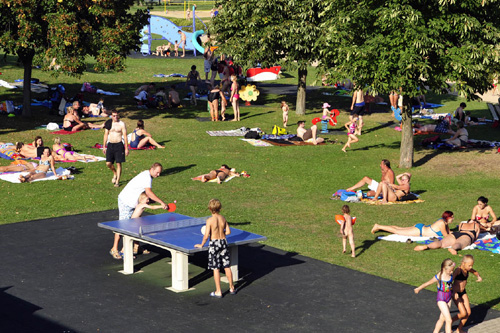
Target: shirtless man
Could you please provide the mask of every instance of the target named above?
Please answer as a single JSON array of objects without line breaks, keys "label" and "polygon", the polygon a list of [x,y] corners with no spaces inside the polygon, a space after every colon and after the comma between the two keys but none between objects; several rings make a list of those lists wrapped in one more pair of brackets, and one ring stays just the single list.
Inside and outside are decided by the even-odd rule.
[{"label": "shirtless man", "polygon": [[175,90],[176,86],[174,85],[172,85],[169,91],[169,104],[171,108],[176,108],[180,106],[181,104],[178,92]]},{"label": "shirtless man", "polygon": [[359,89],[354,91],[353,95],[350,115],[349,118],[351,122],[352,120],[354,115],[358,115],[359,121],[358,120],[358,125],[355,134],[357,135],[361,135],[361,130],[363,126],[363,120],[362,116],[364,115],[365,104],[364,97],[364,93],[362,89]]},{"label": "shirtless man", "polygon": [[178,30],[179,35],[180,33],[181,39],[180,45],[182,48],[183,53],[181,57],[184,57],[185,55],[186,38],[186,34],[180,30]]},{"label": "shirtless man", "polygon": [[[103,143],[103,152],[106,156],[106,165],[113,173],[112,183],[113,183],[115,187],[119,187],[119,185],[122,169],[122,163],[125,162],[125,156],[128,156],[128,147],[126,126],[123,122],[119,120],[119,115],[116,110],[112,110],[112,121],[105,124],[105,131]],[[114,164],[116,161],[116,170]]]},{"label": "shirtless man", "polygon": [[[368,196],[373,196],[375,201],[382,192],[382,186],[378,182],[371,178],[365,176],[357,183],[353,186],[345,190],[350,191],[354,191],[359,188],[363,187],[366,184],[370,190],[367,193]],[[381,172],[382,176],[381,179],[381,183],[386,182],[390,184],[394,184],[395,176],[393,171],[390,166],[390,160],[383,159],[380,164]]]},{"label": "shirtless man", "polygon": [[306,142],[311,139],[314,145],[324,142],[324,138],[317,137],[316,132],[317,134],[317,127],[318,126],[314,125],[309,129],[305,129],[305,121],[298,121],[297,126],[298,124],[297,132],[297,136],[301,138],[305,142]]}]

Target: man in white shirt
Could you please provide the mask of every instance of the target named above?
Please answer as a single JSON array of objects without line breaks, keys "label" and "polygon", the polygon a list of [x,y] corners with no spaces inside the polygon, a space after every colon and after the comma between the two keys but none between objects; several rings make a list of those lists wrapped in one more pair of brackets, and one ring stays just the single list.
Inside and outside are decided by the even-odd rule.
[{"label": "man in white shirt", "polygon": [[[163,168],[160,163],[154,163],[149,170],[143,171],[136,176],[131,180],[129,182],[121,192],[118,197],[119,219],[121,220],[130,219],[138,203],[139,196],[144,192],[148,197],[150,199],[161,204],[163,209],[168,209],[167,204],[159,198],[152,190],[152,180],[160,175]],[[118,245],[120,237],[118,234],[115,234],[113,246],[109,253],[116,259],[123,259],[118,250]]]}]

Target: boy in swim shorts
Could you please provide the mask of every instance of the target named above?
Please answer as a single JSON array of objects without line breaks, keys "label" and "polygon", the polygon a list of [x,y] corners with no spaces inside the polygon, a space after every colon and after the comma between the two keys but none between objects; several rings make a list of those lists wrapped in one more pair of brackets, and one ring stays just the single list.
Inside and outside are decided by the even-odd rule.
[{"label": "boy in swim shorts", "polygon": [[210,297],[222,298],[222,293],[220,283],[220,269],[224,268],[226,276],[229,282],[230,287],[229,291],[231,295],[237,294],[233,283],[232,272],[230,268],[230,256],[227,244],[226,235],[229,235],[231,231],[225,218],[219,213],[222,207],[220,201],[217,199],[210,199],[208,207],[212,214],[212,216],[207,219],[203,239],[201,244],[196,244],[195,248],[202,248],[210,237],[208,255],[208,269],[213,270],[216,289],[215,291],[210,293]]}]

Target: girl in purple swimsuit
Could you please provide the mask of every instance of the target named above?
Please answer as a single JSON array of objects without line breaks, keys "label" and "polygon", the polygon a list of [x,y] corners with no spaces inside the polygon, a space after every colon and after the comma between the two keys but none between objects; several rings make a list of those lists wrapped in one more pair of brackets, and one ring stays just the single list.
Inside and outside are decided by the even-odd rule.
[{"label": "girl in purple swimsuit", "polygon": [[441,312],[440,316],[435,326],[434,333],[439,332],[445,322],[445,333],[452,333],[452,319],[449,308],[451,304],[453,280],[453,272],[456,264],[449,258],[442,261],[440,272],[427,282],[414,289],[414,291],[417,295],[421,290],[434,283],[437,283],[437,305]]}]

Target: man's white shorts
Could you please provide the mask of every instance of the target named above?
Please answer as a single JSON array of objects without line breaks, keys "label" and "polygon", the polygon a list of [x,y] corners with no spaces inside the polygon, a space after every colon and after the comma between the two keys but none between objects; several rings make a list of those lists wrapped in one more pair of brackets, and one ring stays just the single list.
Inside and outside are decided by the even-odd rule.
[{"label": "man's white shorts", "polygon": [[372,179],[372,180],[371,184],[367,187],[371,190],[376,192],[377,188],[378,188],[379,184],[378,182]]}]

